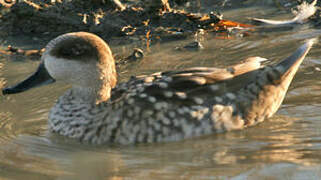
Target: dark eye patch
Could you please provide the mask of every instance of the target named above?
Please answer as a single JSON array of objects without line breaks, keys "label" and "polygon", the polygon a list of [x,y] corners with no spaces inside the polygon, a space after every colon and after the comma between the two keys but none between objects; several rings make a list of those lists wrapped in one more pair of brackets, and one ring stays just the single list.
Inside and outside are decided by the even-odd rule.
[{"label": "dark eye patch", "polygon": [[64,56],[68,56],[66,57],[71,56],[69,57],[76,56],[81,56],[87,54],[85,53],[90,53],[90,47],[86,46],[88,45],[82,44],[75,44],[68,47],[62,47],[60,50],[61,55]]},{"label": "dark eye patch", "polygon": [[71,39],[66,39],[63,41],[61,41],[55,45],[55,46],[50,52],[51,55],[56,57],[58,58],[62,58],[66,59],[73,60],[85,61],[91,58],[97,58],[97,54],[96,50],[91,43],[83,39],[79,39],[69,38]]}]

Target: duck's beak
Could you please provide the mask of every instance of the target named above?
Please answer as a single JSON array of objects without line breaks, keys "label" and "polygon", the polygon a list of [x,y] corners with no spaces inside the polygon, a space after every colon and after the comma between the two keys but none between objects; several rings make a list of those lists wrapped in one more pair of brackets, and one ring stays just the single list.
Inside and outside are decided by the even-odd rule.
[{"label": "duck's beak", "polygon": [[16,85],[11,87],[5,88],[2,91],[3,95],[9,94],[13,94],[23,92],[32,88],[36,87],[53,83],[55,81],[49,74],[45,67],[43,61],[39,66],[36,72],[25,80],[21,82]]}]

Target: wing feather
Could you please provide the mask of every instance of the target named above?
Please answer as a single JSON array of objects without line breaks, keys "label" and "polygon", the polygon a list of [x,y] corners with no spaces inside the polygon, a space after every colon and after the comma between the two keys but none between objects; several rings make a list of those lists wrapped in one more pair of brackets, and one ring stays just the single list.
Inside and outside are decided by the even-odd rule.
[{"label": "wing feather", "polygon": [[[132,77],[128,82],[120,84],[113,90],[112,99],[120,98],[122,93],[127,93],[133,90],[141,89],[139,93],[144,93],[159,99],[168,100],[169,98],[174,101],[185,103],[196,95],[200,97],[204,96],[205,98],[210,93],[214,96],[218,96],[228,91],[237,90],[254,79],[256,75],[251,75],[252,72],[262,67],[261,62],[266,59],[258,57],[251,57],[240,63],[226,68],[219,68],[195,67],[183,70],[160,72],[149,75],[147,75]],[[182,96],[183,93],[187,96]],[[254,76],[252,78],[248,76]]]}]

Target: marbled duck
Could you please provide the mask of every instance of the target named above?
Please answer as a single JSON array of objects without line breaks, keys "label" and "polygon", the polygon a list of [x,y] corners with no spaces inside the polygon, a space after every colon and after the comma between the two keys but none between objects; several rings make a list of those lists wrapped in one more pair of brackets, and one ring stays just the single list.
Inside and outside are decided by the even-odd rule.
[{"label": "marbled duck", "polygon": [[134,143],[172,141],[209,134],[239,129],[253,125],[273,115],[281,105],[290,84],[301,63],[315,41],[310,40],[300,47],[290,56],[276,65],[266,66],[260,65],[263,58],[255,57],[250,58],[239,64],[223,69],[215,68],[197,67],[188,69],[154,73],[150,75],[131,78],[128,82],[117,84],[115,64],[110,48],[102,39],[93,34],[85,32],[63,34],[49,42],[42,57],[42,61],[36,73],[15,86],[3,89],[3,94],[10,94],[22,92],[36,86],[50,83],[61,80],[71,84],[72,88],[59,98],[57,102],[51,110],[49,116],[49,129],[58,134],[94,144],[113,143],[127,144]]}]

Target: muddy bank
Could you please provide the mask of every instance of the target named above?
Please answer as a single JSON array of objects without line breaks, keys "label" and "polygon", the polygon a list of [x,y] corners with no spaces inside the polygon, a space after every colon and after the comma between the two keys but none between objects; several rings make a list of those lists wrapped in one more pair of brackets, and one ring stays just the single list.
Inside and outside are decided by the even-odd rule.
[{"label": "muddy bank", "polygon": [[[66,32],[79,31],[86,31],[95,33],[109,41],[116,39],[117,44],[128,43],[139,40],[145,40],[149,38],[155,40],[167,40],[184,38],[195,32],[200,28],[215,31],[224,31],[224,28],[213,28],[210,24],[219,22],[221,16],[216,12],[223,8],[235,8],[241,6],[245,2],[235,1],[224,1],[220,0],[212,1],[199,1],[177,0],[168,1],[166,0],[160,0],[150,1],[146,0],[136,1],[123,1],[120,5],[110,0],[90,0],[86,1],[82,0],[26,0],[22,1],[8,0],[0,0],[1,5],[0,28],[0,37],[5,37],[9,35],[25,35],[41,39],[46,41]],[[262,2],[252,1],[246,3],[271,5],[273,4],[281,7],[296,6],[299,2],[282,0],[280,1],[266,1]],[[211,15],[192,14],[187,12],[195,12],[206,11],[209,6],[215,13]],[[186,11],[180,11],[175,9],[185,9]],[[314,18],[318,21],[319,18]]]},{"label": "muddy bank", "polygon": [[155,35],[170,39],[166,36],[171,36],[171,38],[183,38],[189,33],[194,32],[202,26],[212,22],[215,22],[219,19],[212,19],[204,24],[200,20],[203,16],[186,13],[182,11],[175,11],[156,3],[144,3],[144,1],[134,4],[128,3],[124,9],[120,9],[111,3],[104,4],[94,3],[90,1],[75,0],[71,1],[35,1],[21,1],[14,3],[10,6],[6,7],[2,7],[2,12],[0,30],[0,36],[5,37],[9,35],[19,35],[21,34],[47,40],[55,37],[60,34],[75,31],[86,31],[95,33],[109,41],[116,37],[119,43],[129,43],[136,40],[151,38],[160,39]]},{"label": "muddy bank", "polygon": [[[152,0],[128,1],[106,0],[26,0],[22,1],[10,0],[0,0],[0,39],[5,39],[9,36],[27,36],[38,42],[43,46],[51,39],[61,34],[76,31],[85,31],[95,33],[113,45],[130,44],[137,44],[138,47],[147,47],[154,43],[184,39],[188,37],[193,37],[199,30],[203,30],[214,33],[230,33],[232,27],[240,27],[247,28],[251,27],[250,25],[224,21],[219,11],[223,8],[237,8],[245,4],[252,5],[271,5],[291,11],[291,7],[297,6],[302,1],[292,1],[286,0],[272,1],[258,1],[250,0],[245,2],[236,0],[228,1],[216,0],[212,1],[172,0]],[[311,19],[314,25],[319,27],[321,26],[320,9]],[[215,12],[206,14],[189,12],[209,12],[210,9]],[[319,7],[321,2],[318,2]]]}]

